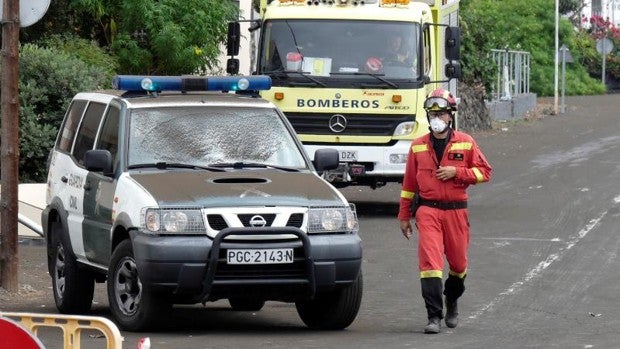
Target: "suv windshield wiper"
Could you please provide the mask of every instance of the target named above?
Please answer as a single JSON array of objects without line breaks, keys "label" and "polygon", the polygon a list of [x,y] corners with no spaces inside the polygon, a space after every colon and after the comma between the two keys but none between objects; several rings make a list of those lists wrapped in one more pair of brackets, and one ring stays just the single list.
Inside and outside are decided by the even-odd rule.
[{"label": "suv windshield wiper", "polygon": [[376,79],[388,85],[393,88],[397,89],[398,85],[382,77],[385,74],[377,74],[362,72],[352,72],[348,73],[344,72],[333,72],[335,73],[331,73],[331,75],[346,75],[367,76],[371,76]]},{"label": "suv windshield wiper", "polygon": [[204,166],[188,164],[178,163],[156,162],[158,163],[151,163],[135,164],[127,166],[128,169],[149,168],[153,167],[158,169],[177,168],[196,169],[212,171],[221,172],[225,172],[225,169],[218,167]]},{"label": "suv windshield wiper", "polygon": [[[310,86],[317,86],[326,87],[326,84],[310,76],[308,72],[304,72],[291,70],[273,70],[271,71],[264,71],[263,74],[269,75],[273,75],[278,78],[281,78],[284,74],[284,76],[288,77],[288,74],[296,74],[300,75],[309,80],[313,84]],[[288,84],[295,85],[293,81]]]},{"label": "suv windshield wiper", "polygon": [[234,169],[251,168],[265,168],[276,169],[289,172],[299,172],[299,169],[294,168],[290,167],[259,163],[247,162],[236,162],[232,163],[217,163],[209,164],[210,167],[214,167],[218,168],[229,167]]}]

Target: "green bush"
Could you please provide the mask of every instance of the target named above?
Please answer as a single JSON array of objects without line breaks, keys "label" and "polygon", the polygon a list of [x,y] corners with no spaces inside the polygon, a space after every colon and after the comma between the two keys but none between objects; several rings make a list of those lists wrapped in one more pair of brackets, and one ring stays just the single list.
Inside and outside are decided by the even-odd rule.
[{"label": "green bush", "polygon": [[112,78],[118,70],[119,66],[117,60],[111,53],[104,49],[99,47],[96,42],[80,38],[73,35],[53,35],[36,42],[40,46],[50,48],[54,48],[76,57],[88,65],[100,68],[106,73],[108,84],[104,85],[104,88],[111,87]]},{"label": "green bush", "polygon": [[[20,125],[20,135],[19,139],[20,157],[20,182],[44,182],[46,178],[46,161],[67,107],[71,99],[77,92],[105,88],[110,85],[109,71],[98,66],[87,63],[77,57],[75,52],[68,53],[55,47],[46,48],[32,44],[25,44],[20,47],[20,76],[18,85],[20,107],[19,111]],[[96,46],[92,46],[90,50],[97,50]]]}]

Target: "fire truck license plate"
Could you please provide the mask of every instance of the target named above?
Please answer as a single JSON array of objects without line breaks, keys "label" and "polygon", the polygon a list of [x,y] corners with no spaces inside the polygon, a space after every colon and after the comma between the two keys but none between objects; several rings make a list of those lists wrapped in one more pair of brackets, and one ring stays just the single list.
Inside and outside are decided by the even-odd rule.
[{"label": "fire truck license plate", "polygon": [[358,152],[356,151],[339,151],[340,157],[340,161],[343,162],[353,162],[358,160]]},{"label": "fire truck license plate", "polygon": [[293,263],[293,248],[287,249],[228,249],[226,253],[227,264],[286,264]]}]

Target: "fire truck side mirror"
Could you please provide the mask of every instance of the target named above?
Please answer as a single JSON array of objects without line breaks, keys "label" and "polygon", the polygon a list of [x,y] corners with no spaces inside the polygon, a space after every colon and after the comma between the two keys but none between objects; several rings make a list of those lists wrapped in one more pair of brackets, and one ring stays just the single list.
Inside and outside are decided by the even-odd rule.
[{"label": "fire truck side mirror", "polygon": [[448,60],[460,60],[460,27],[447,27],[445,31],[445,55]]},{"label": "fire truck side mirror", "polygon": [[445,76],[449,79],[457,79],[461,77],[461,67],[460,62],[456,61],[453,61],[445,65]]},{"label": "fire truck side mirror", "polygon": [[235,58],[230,58],[227,60],[226,71],[229,75],[237,75],[239,71],[239,60]]},{"label": "fire truck side mirror", "polygon": [[239,22],[228,22],[227,47],[227,56],[236,56],[239,54],[240,42],[240,26]]}]

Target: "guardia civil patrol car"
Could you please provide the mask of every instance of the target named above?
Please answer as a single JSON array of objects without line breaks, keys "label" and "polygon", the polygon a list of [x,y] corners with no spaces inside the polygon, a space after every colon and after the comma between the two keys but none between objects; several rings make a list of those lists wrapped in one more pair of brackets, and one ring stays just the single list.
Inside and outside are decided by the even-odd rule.
[{"label": "guardia civil patrol car", "polygon": [[317,149],[312,163],[283,114],[271,103],[260,98],[253,91],[270,88],[271,79],[263,76],[235,77],[159,77],[117,76],[114,83],[117,91],[78,93],[71,102],[50,155],[47,185],[47,205],[42,214],[42,223],[47,244],[47,255],[56,306],[62,313],[85,313],[91,308],[95,283],[106,283],[111,312],[118,325],[125,330],[142,330],[161,323],[172,304],[192,304],[227,299],[234,310],[258,311],[270,300],[294,303],[301,318],[310,328],[341,329],[349,326],[356,317],[362,297],[361,246],[355,209],[341,194],[319,176],[320,171],[335,168],[339,163],[338,152],[332,149]]}]

